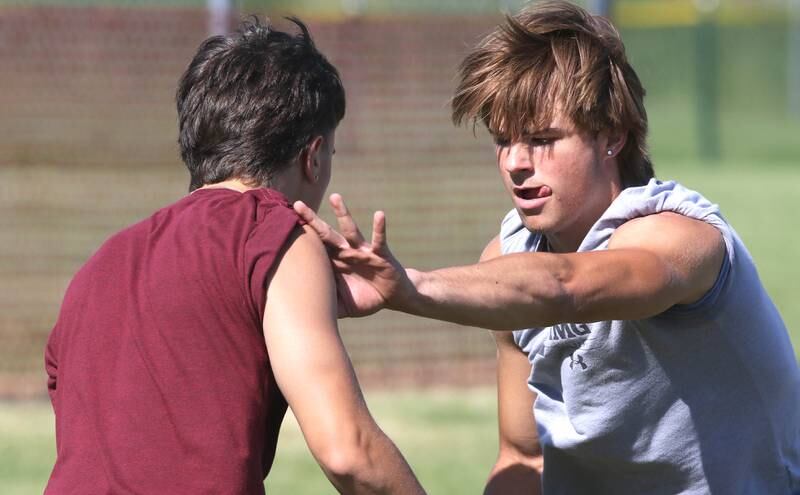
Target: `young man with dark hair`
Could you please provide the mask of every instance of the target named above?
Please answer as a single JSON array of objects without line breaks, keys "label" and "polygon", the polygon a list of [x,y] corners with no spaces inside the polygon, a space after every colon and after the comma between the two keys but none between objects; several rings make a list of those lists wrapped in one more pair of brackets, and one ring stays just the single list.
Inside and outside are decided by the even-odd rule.
[{"label": "young man with dark hair", "polygon": [[627,58],[619,35],[610,23],[566,2],[546,2],[530,6],[495,29],[464,59],[453,103],[454,122],[482,122],[494,137],[498,170],[514,206],[501,223],[500,234],[487,245],[479,264],[424,272],[403,268],[387,248],[383,213],[375,214],[372,243],[365,242],[339,196],[330,197],[342,232],[335,232],[299,201],[294,206],[327,243],[341,273],[342,315],[360,316],[386,307],[412,314],[497,330],[500,452],[485,493],[610,494],[800,493],[800,371],[783,321],[763,287],[745,246],[714,204],[676,183],[654,180],[645,140],[648,123],[643,104],[644,90]]},{"label": "young man with dark hair", "polygon": [[56,420],[57,458],[46,493],[131,493],[176,494],[221,493],[264,493],[263,481],[273,462],[279,428],[288,404],[297,419],[310,450],[335,487],[343,493],[423,493],[402,455],[372,420],[336,328],[335,281],[321,241],[298,221],[288,202],[298,199],[317,209],[331,176],[335,130],[345,113],[345,94],[338,72],[315,47],[304,23],[292,18],[301,32],[295,36],[253,21],[235,35],[211,37],[202,44],[182,78],[177,93],[181,155],[191,174],[191,194],[110,238],[73,278],[46,348],[46,367]]}]

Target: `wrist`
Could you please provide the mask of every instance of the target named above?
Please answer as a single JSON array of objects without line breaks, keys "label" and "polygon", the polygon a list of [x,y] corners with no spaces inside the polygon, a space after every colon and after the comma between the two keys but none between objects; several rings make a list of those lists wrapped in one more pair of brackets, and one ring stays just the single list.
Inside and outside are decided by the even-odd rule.
[{"label": "wrist", "polygon": [[397,292],[396,296],[392,301],[388,301],[387,308],[411,314],[417,314],[415,309],[418,305],[420,293],[419,289],[424,279],[425,273],[421,271],[409,268],[405,270],[407,282],[403,288]]}]

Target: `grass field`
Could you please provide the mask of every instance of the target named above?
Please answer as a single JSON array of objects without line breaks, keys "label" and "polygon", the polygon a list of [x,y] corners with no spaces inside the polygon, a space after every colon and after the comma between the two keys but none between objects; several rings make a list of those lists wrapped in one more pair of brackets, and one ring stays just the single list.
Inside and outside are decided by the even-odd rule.
[{"label": "grass field", "polygon": [[[441,390],[367,393],[367,401],[379,424],[397,444],[429,492],[433,494],[475,493],[484,481],[496,453],[495,403],[494,391],[489,389]],[[0,492],[4,495],[28,495],[42,492],[55,456],[52,410],[48,402],[25,402],[21,403],[0,403]],[[300,495],[335,493],[308,451],[293,417],[288,415],[282,429],[275,464],[266,485],[268,493]]]}]

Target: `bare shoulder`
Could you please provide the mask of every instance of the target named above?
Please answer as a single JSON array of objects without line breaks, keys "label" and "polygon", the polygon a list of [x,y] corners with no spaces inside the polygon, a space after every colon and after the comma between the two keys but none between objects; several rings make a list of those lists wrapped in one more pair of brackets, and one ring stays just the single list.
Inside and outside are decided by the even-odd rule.
[{"label": "bare shoulder", "polygon": [[314,294],[318,294],[321,299],[328,293],[334,293],[333,276],[329,259],[321,240],[311,227],[307,226],[296,228],[287,242],[284,252],[276,268],[268,289],[268,295],[274,296],[277,291],[286,291],[290,293],[303,293],[306,298],[310,297]]},{"label": "bare shoulder", "polygon": [[490,241],[484,249],[480,257],[480,261],[486,261],[498,257],[502,255],[500,238],[498,234]]},{"label": "bare shoulder", "polygon": [[321,240],[314,230],[308,225],[295,228],[287,242],[283,256],[280,262],[281,265],[287,264],[302,268],[302,272],[306,272],[309,270],[318,269],[322,267],[329,268],[328,256]]},{"label": "bare shoulder", "polygon": [[325,249],[321,240],[312,227],[307,224],[298,227],[294,230],[290,248],[297,247],[300,249],[318,253],[325,254]]},{"label": "bare shoulder", "polygon": [[709,223],[672,212],[664,212],[631,220],[618,228],[613,235],[609,243],[609,249],[645,249],[656,254],[668,265],[677,282],[685,284],[687,289],[680,303],[689,304],[699,299],[713,286],[723,262],[726,248],[721,232]]}]

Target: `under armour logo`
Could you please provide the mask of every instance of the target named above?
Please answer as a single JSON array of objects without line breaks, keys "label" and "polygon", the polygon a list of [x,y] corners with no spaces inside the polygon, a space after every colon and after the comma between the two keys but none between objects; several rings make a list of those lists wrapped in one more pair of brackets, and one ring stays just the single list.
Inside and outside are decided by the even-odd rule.
[{"label": "under armour logo", "polygon": [[573,352],[570,356],[570,369],[574,369],[575,364],[579,364],[582,370],[586,370],[588,366],[584,361],[582,356],[576,352]]}]

